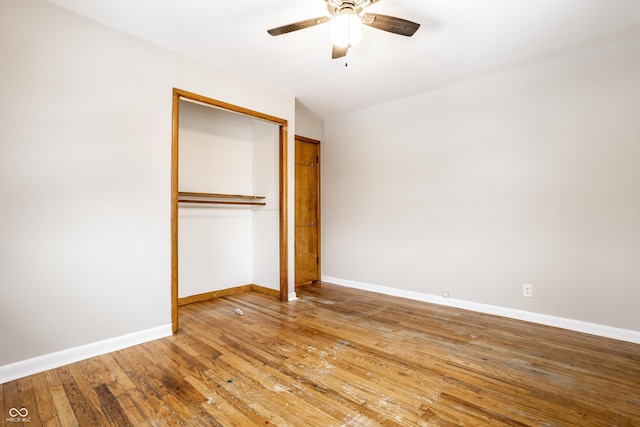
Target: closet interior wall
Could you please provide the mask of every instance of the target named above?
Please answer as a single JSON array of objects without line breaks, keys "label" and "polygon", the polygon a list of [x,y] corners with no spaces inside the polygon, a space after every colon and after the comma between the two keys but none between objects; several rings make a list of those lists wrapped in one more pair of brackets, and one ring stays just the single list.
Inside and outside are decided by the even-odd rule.
[{"label": "closet interior wall", "polygon": [[[277,125],[232,112],[181,100],[179,123],[179,151],[178,178],[179,192],[190,192],[258,196],[265,198],[254,200],[265,205],[226,204],[234,199],[225,200],[224,204],[178,203],[178,294],[180,298],[251,284],[279,291],[279,129]],[[235,199],[244,203],[249,199]]]}]

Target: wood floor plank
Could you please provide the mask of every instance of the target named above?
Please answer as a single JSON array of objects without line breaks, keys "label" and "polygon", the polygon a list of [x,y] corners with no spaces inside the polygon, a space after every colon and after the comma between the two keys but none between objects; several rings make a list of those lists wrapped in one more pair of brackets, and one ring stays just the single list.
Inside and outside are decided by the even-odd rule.
[{"label": "wood floor plank", "polygon": [[179,334],[1,385],[0,404],[4,412],[27,405],[35,425],[56,426],[246,426],[440,426],[640,426],[640,345],[462,310],[324,284],[297,287],[299,299],[286,304],[264,294],[249,292],[180,307],[181,328]]},{"label": "wood floor plank", "polygon": [[109,420],[109,424],[113,424],[124,427],[129,426],[133,426],[133,424],[121,406],[119,402],[106,384],[100,384],[94,388],[94,389],[98,397],[102,411],[104,411],[108,416]]},{"label": "wood floor plank", "polygon": [[[147,420],[151,426],[166,425],[168,421],[176,416],[173,410],[163,401],[161,392],[157,390],[157,387],[146,366],[148,363],[141,363],[141,358],[145,360],[148,356],[147,350],[140,346],[121,350],[112,354],[126,377],[135,386],[132,388],[127,388],[126,398],[122,406],[129,408],[134,412],[132,419],[142,418]],[[135,411],[141,415],[135,415]]]},{"label": "wood floor plank", "polygon": [[20,392],[20,406],[28,410],[27,419],[30,426],[42,426],[41,418],[41,414],[39,413],[33,385],[32,376],[18,379],[18,381]]},{"label": "wood floor plank", "polygon": [[[134,370],[127,375],[139,384],[144,392],[144,401],[137,400],[148,410],[149,415],[156,419],[161,419],[170,424],[173,419],[195,420],[205,412],[199,408],[191,409],[190,406],[201,400],[197,398],[197,391],[187,383],[175,369],[175,364],[159,351],[155,350],[153,343],[146,343],[138,348],[136,352],[127,352],[132,357],[129,362]],[[143,356],[146,361],[153,360],[154,363],[140,363],[139,356]],[[156,414],[154,410],[160,405],[161,411]],[[135,396],[139,399],[139,394]]]},{"label": "wood floor plank", "polygon": [[31,376],[34,392],[37,397],[37,409],[41,422],[43,426],[55,426],[59,425],[58,420],[58,416],[53,399],[50,393],[50,386],[47,380],[47,374],[42,373]]},{"label": "wood floor plank", "polygon": [[126,374],[118,362],[117,357],[118,353],[116,352],[99,356],[99,359],[108,373],[110,379],[109,384],[117,385],[119,389],[125,392],[136,388],[136,386]]},{"label": "wood floor plank", "polygon": [[20,396],[19,391],[19,385],[18,381],[11,381],[3,385],[3,394],[2,392],[3,400],[3,414],[5,417],[9,415],[9,411],[13,408],[21,408]]},{"label": "wood floor plank", "polygon": [[108,419],[104,415],[98,396],[82,375],[81,361],[80,363],[70,365],[60,368],[58,374],[63,385],[70,403],[78,420],[81,425],[87,425],[92,423],[94,425],[108,425]]},{"label": "wood floor plank", "polygon": [[65,427],[74,427],[80,425],[64,388],[62,385],[54,385],[49,390],[49,394],[50,394],[55,407],[59,425]]}]

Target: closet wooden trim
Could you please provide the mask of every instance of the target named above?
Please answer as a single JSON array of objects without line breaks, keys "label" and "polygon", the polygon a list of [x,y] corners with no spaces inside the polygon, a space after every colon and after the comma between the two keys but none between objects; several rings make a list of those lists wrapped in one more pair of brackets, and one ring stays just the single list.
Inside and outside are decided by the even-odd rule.
[{"label": "closet wooden trim", "polygon": [[179,109],[180,93],[174,87],[172,101],[172,150],[171,173],[171,273],[171,308],[172,330],[174,334],[178,332],[179,327],[178,318],[178,225],[178,183],[179,125]]},{"label": "closet wooden trim", "polygon": [[[266,206],[266,202],[256,201],[254,200],[262,200],[266,198],[264,196],[242,195],[221,194],[215,193],[182,192],[181,192],[178,193],[178,203],[197,204],[228,205],[239,205],[262,206]],[[198,199],[186,199],[183,197],[201,197]],[[220,199],[228,199],[226,200],[218,200]],[[245,201],[247,200],[253,200],[251,201]]]},{"label": "closet wooden trim", "polygon": [[180,89],[174,89],[174,94],[181,98],[198,102],[211,106],[256,118],[284,126],[287,124],[287,120],[253,110],[238,106],[228,103],[210,98]]},{"label": "closet wooden trim", "polygon": [[251,291],[271,296],[275,298],[279,298],[279,291],[254,284],[250,284],[224,289],[198,294],[186,297],[179,298],[178,302],[180,306],[200,302],[232,295],[235,295]]},{"label": "closet wooden trim", "polygon": [[235,198],[244,199],[265,199],[265,196],[243,195],[224,194],[216,193],[212,193],[190,192],[179,192],[178,195],[181,196],[194,196],[201,197],[224,198],[230,198],[237,199]]},{"label": "closet wooden trim", "polygon": [[179,328],[178,317],[179,298],[178,293],[178,212],[179,194],[178,187],[179,123],[179,107],[181,99],[205,104],[214,107],[270,122],[279,126],[279,245],[280,283],[279,296],[281,301],[288,301],[289,292],[288,279],[288,195],[287,182],[288,160],[288,120],[277,117],[179,89],[173,87],[172,110],[172,124],[171,199],[171,244],[172,248],[171,263],[171,305],[172,327],[173,333],[177,333]]},{"label": "closet wooden trim", "polygon": [[206,200],[184,199],[180,199],[178,203],[205,204],[209,204],[216,205],[214,204],[227,205],[247,205],[260,206],[264,206],[267,204],[264,202],[251,202],[229,201]]},{"label": "closet wooden trim", "polygon": [[179,306],[200,302],[206,301],[227,296],[234,295],[246,292],[251,291],[251,285],[244,285],[241,286],[202,293],[185,297],[179,298],[178,301]]},{"label": "closet wooden trim", "polygon": [[288,272],[288,243],[289,239],[288,226],[288,200],[287,196],[288,192],[288,147],[287,149],[288,133],[286,121],[280,128],[279,137],[280,141],[279,158],[279,169],[280,183],[279,190],[280,234],[279,238],[280,244],[280,301],[289,301]]}]

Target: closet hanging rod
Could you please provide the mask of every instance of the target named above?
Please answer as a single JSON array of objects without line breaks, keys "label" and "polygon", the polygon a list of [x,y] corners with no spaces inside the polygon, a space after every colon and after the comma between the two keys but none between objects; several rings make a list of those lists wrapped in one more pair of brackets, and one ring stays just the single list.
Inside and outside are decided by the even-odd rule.
[{"label": "closet hanging rod", "polygon": [[219,198],[247,199],[265,199],[265,196],[245,195],[224,194],[216,193],[187,192],[178,192],[178,196],[204,197]]},{"label": "closet hanging rod", "polygon": [[179,199],[178,202],[181,203],[187,203],[210,204],[215,204],[238,205],[248,205],[265,206],[267,202],[254,202],[232,201],[206,200],[183,199]]}]

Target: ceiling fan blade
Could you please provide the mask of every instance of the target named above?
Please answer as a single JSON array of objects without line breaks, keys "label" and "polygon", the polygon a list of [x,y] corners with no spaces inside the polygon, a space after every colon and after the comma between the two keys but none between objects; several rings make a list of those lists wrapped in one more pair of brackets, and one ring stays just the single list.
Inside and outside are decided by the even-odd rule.
[{"label": "ceiling fan blade", "polygon": [[329,21],[329,17],[323,16],[324,17],[313,18],[286,25],[285,25],[267,30],[270,35],[275,36],[299,30],[307,28],[324,23]]},{"label": "ceiling fan blade", "polygon": [[348,47],[343,47],[335,45],[333,45],[332,54],[332,59],[336,59],[347,56]]},{"label": "ceiling fan blade", "polygon": [[420,24],[400,18],[384,15],[367,13],[362,16],[362,23],[377,29],[401,35],[410,37],[417,31],[420,26]]}]

